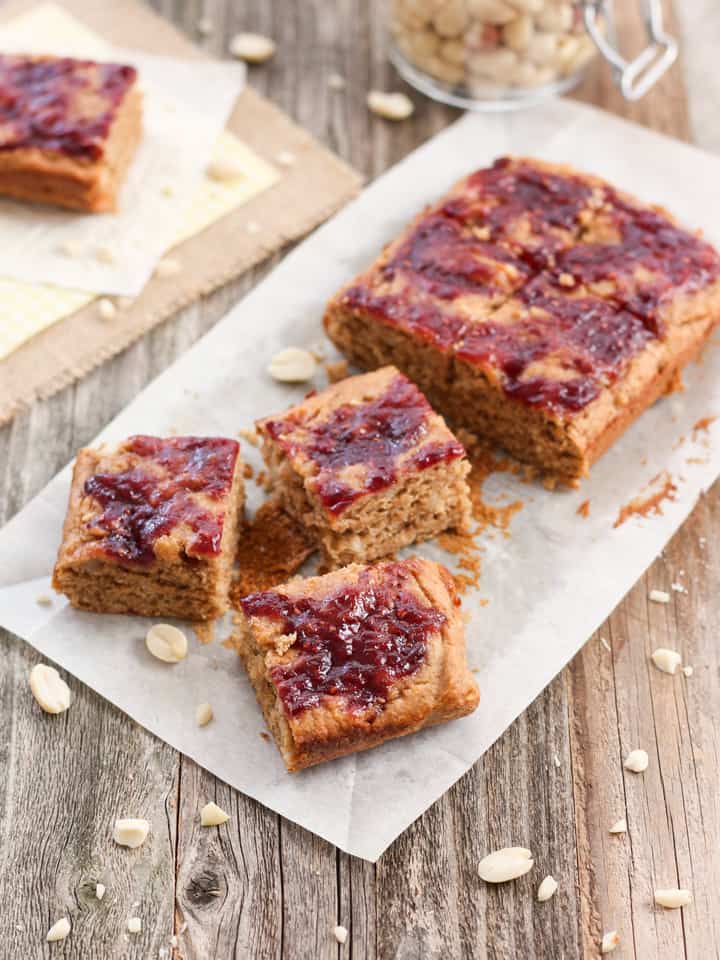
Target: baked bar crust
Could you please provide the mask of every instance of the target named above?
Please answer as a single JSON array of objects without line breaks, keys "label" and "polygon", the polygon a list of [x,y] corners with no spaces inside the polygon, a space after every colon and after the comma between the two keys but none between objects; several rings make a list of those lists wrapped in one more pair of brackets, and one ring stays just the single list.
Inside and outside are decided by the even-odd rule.
[{"label": "baked bar crust", "polygon": [[138,89],[136,69],[126,65],[44,56],[0,55],[0,194],[90,212],[113,211],[116,207],[118,193],[141,136],[142,116],[142,98]]},{"label": "baked bar crust", "polygon": [[681,368],[699,352],[720,317],[720,257],[708,243],[679,226],[665,210],[645,205],[598,178],[568,168],[524,158],[504,158],[462,180],[445,197],[418,217],[369,269],[337,293],[328,306],[324,322],[330,338],[354,361],[365,368],[392,361],[419,384],[435,407],[455,423],[487,437],[550,476],[574,484],[645,408],[677,384]]},{"label": "baked bar crust", "polygon": [[284,414],[259,421],[257,426],[272,485],[290,514],[302,523],[320,545],[329,567],[384,557],[405,546],[433,537],[447,529],[466,530],[471,508],[466,476],[470,469],[464,449],[414,384],[393,367],[386,367],[369,374],[348,378],[307,399]]},{"label": "baked bar crust", "polygon": [[252,594],[242,600],[236,644],[268,725],[290,772],[378,745],[384,741],[471,713],[479,702],[479,690],[466,664],[463,621],[451,574],[438,564],[415,557],[403,562],[388,562],[370,566],[352,565],[324,576],[292,581],[269,592]]},{"label": "baked bar crust", "polygon": [[53,589],[65,594],[74,607],[95,612],[202,620],[214,619],[228,609],[231,576],[243,506],[243,469],[237,441],[221,438],[173,437],[165,439],[136,435],[111,448],[83,448],[77,455],[61,544],[53,577]]}]

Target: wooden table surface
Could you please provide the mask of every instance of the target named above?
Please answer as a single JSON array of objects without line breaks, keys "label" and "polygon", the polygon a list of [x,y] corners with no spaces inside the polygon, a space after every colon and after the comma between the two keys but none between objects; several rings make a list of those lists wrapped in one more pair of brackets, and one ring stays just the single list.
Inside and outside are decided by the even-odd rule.
[{"label": "wooden table surface", "polygon": [[[0,681],[0,957],[168,958],[172,934],[178,935],[176,957],[198,960],[249,958],[396,960],[436,958],[569,958],[597,956],[602,931],[617,929],[622,940],[614,956],[642,960],[720,957],[720,793],[718,789],[720,644],[720,496],[717,487],[700,502],[685,526],[585,648],[465,777],[397,840],[375,866],[355,859],[232,790],[141,728],[71,677],[75,700],[70,712],[49,722],[30,696],[26,675],[39,658],[27,644],[3,633]],[[279,50],[271,64],[250,71],[250,82],[371,179],[455,118],[456,112],[417,97],[414,118],[395,126],[369,115],[363,101],[368,88],[403,88],[384,58],[381,3],[344,0],[215,0],[204,5],[215,30],[202,44],[221,56],[238,28],[273,35]],[[149,381],[219,319],[270,268],[270,264],[180,314],[78,384],[30,410],[0,433],[0,523],[9,518]],[[684,77],[706,84],[694,55],[633,110],[622,103],[601,66],[592,70],[579,95],[656,128],[689,139],[690,133]],[[478,879],[477,863],[490,849],[526,844],[537,858],[532,874],[514,883],[491,888]],[[112,821],[119,815],[146,816],[154,838],[132,857],[109,842]],[[648,655],[658,646],[676,647],[696,670],[691,678],[669,678],[649,665]],[[155,6],[199,41],[200,0],[157,0]],[[654,887],[690,886],[695,902],[681,912],[653,907]],[[719,24],[699,17],[713,4],[698,0],[682,12],[698,43]],[[200,830],[197,810],[211,798],[232,815],[221,830]],[[623,771],[622,758],[635,746],[649,751],[650,767],[642,778]],[[681,579],[689,588],[666,605],[648,603],[648,591]],[[72,918],[73,934],[63,943],[45,944],[48,927],[65,913]],[[560,882],[557,895],[546,904],[534,902],[537,883],[549,872]],[[344,93],[329,91],[326,77],[337,70],[348,80]],[[340,949],[331,932],[338,922],[349,928],[348,943]],[[127,917],[142,916],[142,934],[126,934]],[[608,827],[623,816],[629,833],[611,837]],[[93,895],[98,880],[108,887],[102,904]],[[716,65],[706,43],[704,63]]]}]

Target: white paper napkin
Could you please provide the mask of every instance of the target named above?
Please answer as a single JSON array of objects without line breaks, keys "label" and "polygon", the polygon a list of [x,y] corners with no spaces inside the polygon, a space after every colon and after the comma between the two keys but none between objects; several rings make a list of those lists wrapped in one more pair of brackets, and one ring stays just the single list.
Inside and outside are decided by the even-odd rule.
[{"label": "white paper napkin", "polygon": [[[660,551],[720,471],[719,423],[693,436],[693,424],[720,411],[720,351],[710,346],[701,363],[688,368],[685,392],[658,402],[597,464],[580,490],[550,492],[499,473],[486,483],[485,499],[522,500],[525,506],[511,521],[509,538],[488,531],[479,538],[483,564],[480,588],[466,595],[468,655],[482,692],[480,708],[470,717],[293,776],[287,774],[274,745],[261,739],[262,716],[235,655],[218,642],[205,646],[193,642],[189,659],[170,669],[149,657],[143,645],[146,620],[78,613],[57,598],[51,611],[35,604],[37,593],[47,593],[66,504],[70,469],[63,471],[0,534],[0,621],[159,736],[232,785],[353,854],[371,860],[469,768],[585,642]],[[336,288],[360,268],[426,203],[442,194],[456,178],[508,151],[571,163],[606,176],[647,200],[664,203],[690,225],[704,227],[710,240],[720,241],[720,196],[706,185],[720,181],[720,162],[707,154],[573,102],[560,101],[521,116],[465,117],[404,160],[292,253],[210,333],[155,381],[102,434],[103,439],[118,439],[135,432],[170,432],[236,435],[239,428],[298,399],[306,388],[276,384],[264,373],[267,362],[280,347],[318,343],[323,305]],[[621,508],[664,469],[677,484],[676,500],[664,503],[663,514],[614,526]],[[196,703],[210,701],[217,720],[202,730],[193,723]],[[424,545],[416,552],[454,564],[436,545]],[[591,500],[589,517],[582,519],[575,511],[583,500]],[[244,454],[257,466],[257,451],[248,447]],[[686,602],[673,592],[672,603]]]}]

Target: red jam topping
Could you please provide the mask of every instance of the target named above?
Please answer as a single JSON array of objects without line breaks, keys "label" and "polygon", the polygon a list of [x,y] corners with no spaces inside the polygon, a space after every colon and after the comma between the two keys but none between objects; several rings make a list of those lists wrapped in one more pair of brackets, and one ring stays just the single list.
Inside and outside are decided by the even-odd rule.
[{"label": "red jam topping", "polygon": [[327,697],[338,696],[345,698],[349,709],[360,712],[382,708],[394,683],[415,673],[426,660],[428,635],[441,629],[447,618],[443,613],[424,604],[406,586],[413,578],[402,563],[362,570],[357,584],[342,587],[324,598],[301,597],[293,598],[272,591],[248,595],[240,602],[246,616],[266,617],[281,621],[283,633],[297,635],[291,650],[296,656],[288,663],[272,667],[270,676],[286,713],[292,717],[317,706]]},{"label": "red jam topping", "polygon": [[[441,299],[451,300],[465,294],[480,294],[488,296],[494,293],[511,292],[528,273],[527,267],[508,250],[478,238],[458,221],[439,214],[432,214],[421,222],[382,270],[383,279],[392,280],[397,271],[411,274],[415,285]],[[514,284],[508,282],[508,270],[501,270],[503,266],[511,267],[517,278]]]},{"label": "red jam topping", "polygon": [[120,103],[137,76],[134,67],[112,64],[102,64],[75,59],[14,56],[0,56],[0,150],[23,148],[38,148],[96,160],[102,155],[110,127]]},{"label": "red jam topping", "polygon": [[368,313],[383,323],[400,328],[441,350],[446,351],[451,349],[461,336],[465,328],[465,321],[456,314],[446,313],[429,299],[415,294],[377,294],[369,286],[358,284],[346,290],[343,296],[343,303],[351,309]]},{"label": "red jam topping", "polygon": [[508,242],[512,245],[519,241],[512,227],[522,221],[530,227],[527,240],[520,245],[524,248],[522,254],[535,269],[549,263],[568,235],[579,229],[581,212],[586,209],[591,198],[591,188],[579,178],[559,175],[510,158],[499,158],[489,168],[478,170],[467,179],[463,194],[446,202],[441,209],[445,215],[464,222],[477,222],[490,231],[490,238],[493,243]]},{"label": "red jam topping", "polygon": [[220,438],[177,437],[165,439],[139,435],[128,439],[123,449],[161,468],[161,472],[146,470],[139,464],[123,472],[95,474],[86,480],[83,492],[101,505],[102,512],[92,518],[87,526],[104,531],[101,550],[112,558],[128,563],[149,564],[155,559],[154,546],[157,539],[182,524],[192,532],[186,551],[189,556],[219,554],[225,513],[208,511],[197,495],[218,501],[230,490],[239,449],[236,441]]},{"label": "red jam topping", "polygon": [[[291,412],[285,419],[266,421],[266,430],[292,458],[302,452],[319,468],[312,484],[325,509],[338,516],[360,496],[385,489],[394,483],[398,474],[398,459],[416,446],[417,452],[403,463],[420,471],[439,463],[464,456],[463,446],[451,436],[442,441],[424,442],[427,431],[427,419],[433,413],[423,394],[404,376],[398,375],[381,396],[360,405],[343,405],[332,411],[328,418],[303,424],[301,413]],[[343,468],[359,464],[365,467],[364,474],[353,487],[339,479],[338,474]],[[293,440],[293,431],[303,427],[307,432],[300,443]]]},{"label": "red jam topping", "polygon": [[[381,284],[401,274],[406,283],[396,284],[391,293],[378,293],[363,283],[347,292],[346,303],[468,362],[493,365],[502,372],[505,393],[532,406],[570,413],[581,410],[619,376],[626,363],[653,338],[663,336],[661,312],[664,300],[680,292],[691,293],[720,279],[720,257],[711,246],[652,209],[636,206],[608,186],[593,188],[579,177],[551,173],[524,161],[504,158],[470,176],[459,193],[423,219],[385,267],[376,274]],[[593,234],[582,214],[590,212],[617,235],[617,242],[583,242]],[[499,321],[494,313],[512,295],[528,308],[515,325]],[[480,293],[489,297],[485,316],[474,306],[464,311],[451,305],[455,298]],[[528,367],[547,361],[548,376]],[[602,297],[591,293],[596,284],[602,284]]]},{"label": "red jam topping", "polygon": [[612,299],[622,307],[638,315],[660,336],[662,331],[657,311],[666,296],[680,291],[689,292],[699,289],[720,277],[720,258],[714,249],[696,236],[672,224],[666,217],[651,209],[634,207],[620,198],[614,191],[608,189],[606,193],[611,210],[611,220],[619,233],[620,241],[613,243],[580,243],[561,254],[557,259],[556,276],[563,272],[572,276],[578,284],[592,284],[610,280],[613,285]]},{"label": "red jam topping", "polygon": [[[527,285],[519,294],[528,309],[517,324],[481,323],[469,329],[457,356],[472,362],[489,363],[504,373],[503,388],[507,395],[531,405],[558,411],[579,411],[594,399],[605,385],[615,380],[627,359],[641,350],[654,335],[638,316],[596,297],[574,297],[564,295],[539,279]],[[567,372],[567,378],[525,375],[529,365],[549,361]]]}]

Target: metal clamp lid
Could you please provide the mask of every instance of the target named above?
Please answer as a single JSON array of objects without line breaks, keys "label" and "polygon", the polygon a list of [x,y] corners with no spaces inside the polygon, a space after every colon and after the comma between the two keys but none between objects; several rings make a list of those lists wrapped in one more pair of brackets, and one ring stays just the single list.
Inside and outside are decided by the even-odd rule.
[{"label": "metal clamp lid", "polygon": [[633,60],[628,61],[605,36],[600,28],[600,18],[605,8],[605,0],[585,0],[583,7],[584,20],[587,31],[601,53],[614,69],[617,81],[623,96],[630,101],[636,101],[643,97],[676,60],[678,53],[678,44],[675,38],[666,33],[663,28],[661,0],[643,0],[643,15],[650,42],[648,46]]}]

